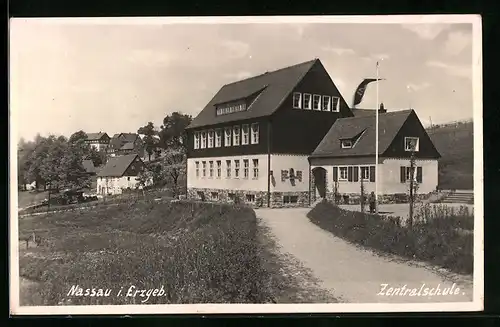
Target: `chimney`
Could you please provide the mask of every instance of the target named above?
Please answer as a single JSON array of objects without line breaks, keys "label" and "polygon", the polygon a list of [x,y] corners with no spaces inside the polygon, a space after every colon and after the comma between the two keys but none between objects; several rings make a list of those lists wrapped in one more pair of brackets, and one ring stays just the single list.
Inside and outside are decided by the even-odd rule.
[{"label": "chimney", "polygon": [[385,104],[381,103],[380,102],[379,113],[386,113],[387,111],[384,107],[384,105]]}]

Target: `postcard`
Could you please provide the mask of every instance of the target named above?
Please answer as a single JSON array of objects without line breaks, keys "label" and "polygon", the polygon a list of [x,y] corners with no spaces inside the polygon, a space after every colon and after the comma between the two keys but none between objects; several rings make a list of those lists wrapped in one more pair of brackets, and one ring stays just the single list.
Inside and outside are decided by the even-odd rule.
[{"label": "postcard", "polygon": [[90,18],[15,18],[10,21],[10,241],[10,309],[11,315],[293,313],[483,311],[483,268],[482,53],[480,15],[392,16],[326,16]]}]

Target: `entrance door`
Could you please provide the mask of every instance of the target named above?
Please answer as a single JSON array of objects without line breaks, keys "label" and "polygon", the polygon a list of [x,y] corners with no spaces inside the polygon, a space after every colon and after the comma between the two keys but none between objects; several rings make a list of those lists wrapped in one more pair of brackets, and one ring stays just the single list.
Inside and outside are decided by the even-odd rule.
[{"label": "entrance door", "polygon": [[324,168],[320,167],[315,167],[317,168],[312,169],[313,179],[314,177],[314,182],[313,197],[314,201],[318,200],[320,198],[325,198],[326,196],[326,171]]}]

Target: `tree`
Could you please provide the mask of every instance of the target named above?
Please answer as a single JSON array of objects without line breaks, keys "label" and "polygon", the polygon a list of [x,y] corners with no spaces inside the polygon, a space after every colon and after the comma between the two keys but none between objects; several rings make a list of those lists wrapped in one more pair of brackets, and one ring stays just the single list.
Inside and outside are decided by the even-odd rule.
[{"label": "tree", "polygon": [[47,155],[50,143],[49,138],[42,137],[38,134],[35,139],[33,151],[32,149],[29,154],[27,158],[27,182],[35,182],[37,190],[41,183],[46,187],[46,183],[42,176],[41,171],[43,164],[44,159]]},{"label": "tree", "polygon": [[95,167],[97,167],[103,165],[107,162],[107,158],[106,151],[102,149],[98,150],[92,147],[91,146],[88,150],[88,154],[86,154],[86,158],[89,160],[93,160],[92,161]]},{"label": "tree", "polygon": [[155,137],[158,134],[152,122],[147,122],[149,123],[145,126],[141,127],[138,130],[138,134],[144,134],[145,136],[143,140],[144,148],[148,156],[149,162],[151,159],[151,157],[155,151],[158,147],[159,146],[158,141]]},{"label": "tree", "polygon": [[139,173],[137,177],[138,183],[143,192],[143,195],[145,195],[144,191],[146,187],[151,185],[153,183],[153,179],[154,175],[153,171],[149,169],[145,166]]},{"label": "tree", "polygon": [[84,131],[80,130],[81,131],[76,132],[71,135],[69,139],[69,143],[74,143],[80,141],[84,141],[86,140],[88,136]]},{"label": "tree", "polygon": [[182,146],[183,142],[185,139],[185,130],[187,126],[191,123],[192,119],[191,115],[183,114],[179,112],[173,112],[172,114],[165,117],[163,121],[163,125],[161,126],[160,137],[162,147],[166,148],[173,145],[175,147]]},{"label": "tree", "polygon": [[49,136],[44,146],[45,153],[41,156],[39,170],[40,177],[49,185],[51,190],[72,189],[76,189],[85,188],[90,186],[90,178],[83,167],[82,162],[86,154],[86,148],[81,146],[81,142],[77,141],[73,143],[69,143],[64,136],[57,137],[53,136]]},{"label": "tree", "polygon": [[176,147],[172,146],[165,151],[165,155],[162,160],[164,164],[165,171],[167,178],[171,179],[172,183],[172,189],[174,197],[177,197],[180,193],[181,190],[179,185],[180,177],[186,175],[186,159],[185,148],[180,146]]}]

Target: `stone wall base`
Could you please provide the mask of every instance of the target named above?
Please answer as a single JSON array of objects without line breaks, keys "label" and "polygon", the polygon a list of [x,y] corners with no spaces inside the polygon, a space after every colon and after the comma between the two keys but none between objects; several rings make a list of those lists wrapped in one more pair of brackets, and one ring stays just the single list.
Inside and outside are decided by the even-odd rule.
[{"label": "stone wall base", "polygon": [[[187,192],[187,198],[189,199],[214,202],[229,203],[240,201],[251,206],[256,208],[261,207],[268,207],[268,199],[266,191],[247,191],[237,190],[219,189],[197,188],[189,188]],[[270,200],[272,208],[293,207],[309,207],[309,192],[305,191],[306,192],[271,192]]]},{"label": "stone wall base", "polygon": [[[338,204],[360,204],[361,197],[359,193],[342,194],[338,194],[336,197],[333,192],[329,192],[326,196],[328,200]],[[383,194],[379,196],[379,204],[392,204],[409,203],[409,194]],[[423,201],[429,198],[433,194],[431,193],[427,194],[415,194],[415,201],[418,202]],[[368,198],[369,194],[366,194],[365,197]]]}]

